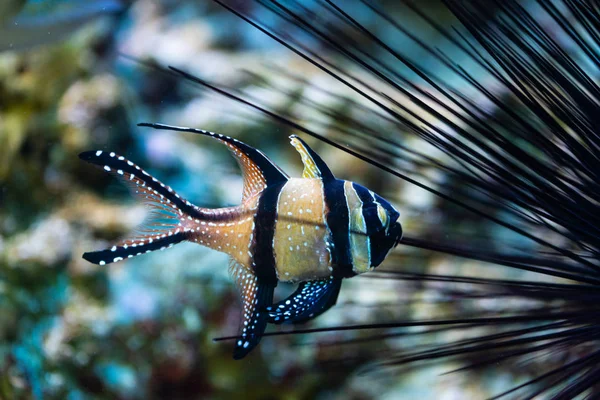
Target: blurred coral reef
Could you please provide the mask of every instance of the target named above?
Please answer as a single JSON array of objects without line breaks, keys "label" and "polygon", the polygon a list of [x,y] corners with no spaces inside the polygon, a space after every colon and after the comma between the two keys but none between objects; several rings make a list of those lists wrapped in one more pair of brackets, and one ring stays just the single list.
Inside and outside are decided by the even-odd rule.
[{"label": "blurred coral reef", "polygon": [[[231,357],[231,343],[211,340],[236,333],[239,309],[234,289],[227,275],[227,260],[220,254],[189,244],[102,268],[83,261],[81,253],[103,247],[134,229],[146,213],[113,178],[78,161],[77,154],[85,150],[110,150],[126,156],[200,206],[236,205],[241,195],[241,173],[225,149],[210,141],[180,133],[147,131],[134,125],[141,121],[198,127],[230,135],[261,149],[292,175],[300,173],[300,159],[288,143],[289,132],[249,109],[120,56],[125,54],[159,66],[174,65],[235,90],[241,89],[282,112],[300,116],[308,126],[326,134],[329,121],[311,120],[310,103],[295,100],[317,100],[343,115],[347,102],[316,89],[336,86],[321,72],[308,66],[212,2],[166,1],[80,1],[7,1],[0,6],[0,360],[0,398],[106,399],[305,398],[403,398],[462,398],[486,396],[479,384],[441,376],[439,367],[414,371],[400,376],[359,374],[368,353],[418,346],[418,336],[350,347],[332,347],[329,342],[359,338],[367,333],[354,332],[268,337],[248,359],[235,362]],[[403,282],[357,277],[344,285],[338,305],[309,326],[378,322],[415,316],[433,318],[437,310],[427,306],[427,298],[437,294]],[[337,174],[371,187],[392,199],[402,211],[405,230],[426,229],[416,221],[426,215],[432,225],[437,215],[437,200],[323,144],[310,141]],[[418,253],[414,267],[440,272],[458,268],[453,262]],[[403,263],[417,250],[392,255],[390,263]],[[305,81],[288,79],[273,66],[300,75]],[[269,88],[280,86],[292,97]],[[393,308],[378,305],[397,302]]]}]

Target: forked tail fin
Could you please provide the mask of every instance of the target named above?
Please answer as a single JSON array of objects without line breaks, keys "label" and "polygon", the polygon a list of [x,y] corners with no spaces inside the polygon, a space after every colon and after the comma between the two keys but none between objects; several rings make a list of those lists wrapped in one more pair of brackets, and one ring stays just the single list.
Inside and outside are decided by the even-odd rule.
[{"label": "forked tail fin", "polygon": [[137,229],[137,233],[134,238],[125,240],[105,250],[84,253],[83,258],[95,264],[104,265],[119,261],[156,250],[162,250],[187,239],[187,234],[182,225],[183,219],[204,219],[203,210],[193,205],[178,195],[173,189],[157,180],[132,162],[112,152],[106,152],[100,151],[90,151],[79,154],[80,159],[99,166],[125,182],[135,196],[150,208],[151,212],[146,221]]}]

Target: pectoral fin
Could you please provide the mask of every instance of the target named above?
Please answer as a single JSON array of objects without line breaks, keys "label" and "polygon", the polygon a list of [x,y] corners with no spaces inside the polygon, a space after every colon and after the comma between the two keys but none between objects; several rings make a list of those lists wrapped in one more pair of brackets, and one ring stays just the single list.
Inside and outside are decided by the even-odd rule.
[{"label": "pectoral fin", "polygon": [[335,278],[331,279],[305,282],[301,283],[296,291],[286,299],[266,308],[269,323],[280,324],[285,322],[302,323],[314,318],[323,313],[336,304],[340,289],[342,280]]}]

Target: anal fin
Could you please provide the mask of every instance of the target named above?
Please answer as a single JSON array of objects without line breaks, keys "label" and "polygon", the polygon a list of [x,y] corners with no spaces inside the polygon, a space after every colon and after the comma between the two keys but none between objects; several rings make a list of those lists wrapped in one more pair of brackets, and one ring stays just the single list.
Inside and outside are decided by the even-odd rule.
[{"label": "anal fin", "polygon": [[269,323],[277,324],[281,324],[285,322],[302,323],[314,318],[320,315],[336,304],[341,286],[342,279],[334,278],[323,280],[302,282],[294,293],[287,298],[266,308]]},{"label": "anal fin", "polygon": [[234,262],[230,271],[236,282],[241,295],[242,305],[242,316],[240,326],[240,333],[235,345],[233,356],[236,360],[244,358],[252,349],[258,345],[266,328],[268,320],[268,316],[264,309],[272,304],[274,288],[273,284],[262,282],[252,271]]}]

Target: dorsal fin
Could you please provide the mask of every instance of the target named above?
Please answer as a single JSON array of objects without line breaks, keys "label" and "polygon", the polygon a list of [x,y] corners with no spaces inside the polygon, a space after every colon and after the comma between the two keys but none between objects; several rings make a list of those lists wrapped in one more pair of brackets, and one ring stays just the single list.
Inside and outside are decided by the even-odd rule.
[{"label": "dorsal fin", "polygon": [[324,181],[335,180],[335,177],[325,162],[321,159],[319,155],[315,152],[301,139],[295,135],[290,135],[290,141],[291,143],[299,153],[301,156],[304,167],[302,178],[318,178]]},{"label": "dorsal fin", "polygon": [[180,127],[154,123],[141,123],[137,125],[156,129],[189,132],[212,137],[223,143],[229,148],[242,170],[244,181],[244,185],[242,198],[242,202],[259,193],[268,186],[284,183],[288,180],[288,175],[278,167],[262,152],[242,142],[230,137],[204,130],[184,127]]}]

